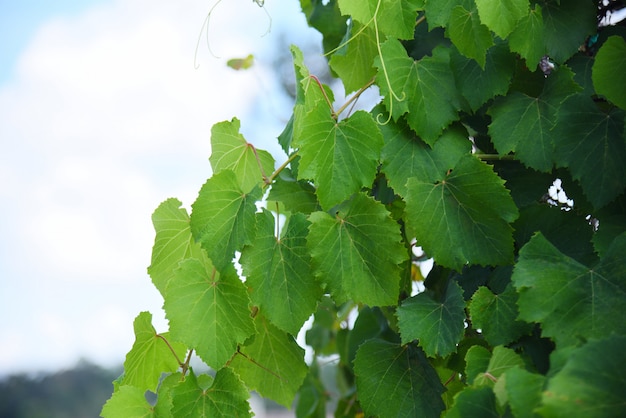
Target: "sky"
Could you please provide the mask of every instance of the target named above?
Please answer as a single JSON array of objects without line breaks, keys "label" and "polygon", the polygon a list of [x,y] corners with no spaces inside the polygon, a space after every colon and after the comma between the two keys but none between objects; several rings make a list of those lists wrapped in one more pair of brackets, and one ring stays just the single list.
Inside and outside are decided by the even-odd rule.
[{"label": "sky", "polygon": [[[170,197],[178,197],[188,209],[210,174],[210,128],[214,123],[239,117],[245,138],[259,148],[271,151],[279,161],[284,158],[275,139],[290,116],[292,101],[281,90],[275,63],[290,60],[287,44],[294,43],[319,60],[320,37],[307,26],[296,0],[267,0],[263,10],[250,0],[222,0],[212,11],[208,32],[201,29],[214,0],[91,0],[23,1],[0,0],[0,376],[17,372],[51,371],[73,366],[81,357],[105,366],[120,365],[134,340],[132,324],[139,311],[152,311],[157,332],[167,331],[161,298],[147,274],[154,234],[150,216],[159,203]],[[248,71],[234,71],[226,66],[227,59],[255,55],[255,65]]]}]

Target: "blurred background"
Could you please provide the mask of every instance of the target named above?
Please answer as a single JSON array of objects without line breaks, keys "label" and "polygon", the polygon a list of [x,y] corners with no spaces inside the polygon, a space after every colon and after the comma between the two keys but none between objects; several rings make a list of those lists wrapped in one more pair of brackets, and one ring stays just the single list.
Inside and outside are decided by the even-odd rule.
[{"label": "blurred background", "polygon": [[[304,52],[312,73],[324,76],[324,60],[321,56],[321,37],[306,25],[297,0],[268,0],[262,8],[251,0],[56,0],[0,0],[0,417],[95,417],[112,391],[111,381],[119,376],[124,358],[134,340],[132,321],[140,311],[152,311],[157,332],[168,330],[160,297],[146,273],[154,237],[150,215],[162,200],[177,196],[188,209],[210,172],[210,128],[214,123],[239,117],[246,140],[272,153],[279,163],[286,158],[275,139],[291,116],[294,84],[289,44],[297,44]],[[251,55],[255,57],[251,69],[236,71],[226,65],[227,60]]]}]

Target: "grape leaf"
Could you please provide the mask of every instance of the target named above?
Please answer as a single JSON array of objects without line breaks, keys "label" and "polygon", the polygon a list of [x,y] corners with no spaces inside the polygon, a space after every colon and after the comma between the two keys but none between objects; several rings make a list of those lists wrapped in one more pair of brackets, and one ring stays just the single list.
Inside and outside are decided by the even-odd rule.
[{"label": "grape leaf", "polygon": [[532,411],[541,404],[541,396],[546,378],[542,375],[533,373],[518,367],[514,367],[504,372],[506,394],[512,411],[516,418],[535,418],[536,414]]},{"label": "grape leaf", "polygon": [[454,418],[477,417],[486,418],[490,417],[499,418],[501,415],[497,413],[496,404],[496,399],[493,391],[487,387],[468,387],[457,394],[454,399],[454,403],[445,416],[448,418]]},{"label": "grape leaf", "polygon": [[354,362],[354,366],[358,396],[366,416],[393,417],[439,417],[445,407],[440,396],[445,390],[436,373],[421,350],[411,345],[403,346],[378,339],[370,339],[361,345],[358,350]]},{"label": "grape leaf", "polygon": [[339,0],[339,5],[340,9],[344,15],[351,15],[352,18],[364,25],[370,24],[374,18],[377,20],[378,28],[380,31],[389,36],[400,39],[412,39],[417,15],[416,11],[421,2],[421,0]]},{"label": "grape leaf", "polygon": [[405,49],[397,39],[389,39],[381,45],[382,57],[375,58],[375,65],[378,69],[377,82],[381,92],[385,96],[383,101],[394,120],[398,120],[402,115],[408,112],[407,119],[410,127],[428,144],[433,145],[445,127],[458,118],[457,112],[458,98],[453,86],[455,85],[454,76],[451,70],[447,50],[440,48],[433,50],[433,57],[425,57],[416,62],[409,57]]},{"label": "grape leaf", "polygon": [[544,416],[593,417],[617,417],[623,415],[625,405],[624,396],[626,392],[626,379],[623,372],[626,368],[626,353],[624,349],[626,342],[626,337],[614,335],[601,340],[593,340],[571,352],[563,368],[549,380],[547,389],[543,394],[543,406],[538,410]]},{"label": "grape leaf", "polygon": [[493,172],[491,167],[468,155],[460,159],[452,171],[436,183],[410,178],[407,183],[408,193],[406,197],[406,218],[408,229],[415,234],[418,244],[441,265],[459,270],[466,264],[496,265],[513,262],[513,248],[512,229],[509,224],[518,216],[518,211],[508,191],[504,188],[502,180]]},{"label": "grape leaf", "polygon": [[500,154],[506,154],[514,150],[517,158],[527,166],[540,171],[550,171],[553,165],[555,144],[558,136],[552,131],[556,118],[556,113],[561,103],[570,95],[581,89],[573,80],[573,74],[567,67],[562,67],[546,79],[542,93],[536,98],[517,92],[508,95],[497,100],[487,113],[493,118],[488,130],[493,142]]},{"label": "grape leaf", "polygon": [[467,57],[472,58],[478,62],[481,68],[485,67],[487,50],[494,44],[491,33],[487,27],[481,23],[475,7],[470,10],[465,9],[463,6],[458,5],[453,8],[451,12],[448,28],[448,33],[451,40],[460,52]]},{"label": "grape leaf", "polygon": [[504,95],[508,91],[514,68],[514,61],[512,56],[504,43],[499,43],[487,51],[485,61],[482,69],[476,61],[467,58],[453,51],[451,55],[451,67],[454,73],[457,84],[460,91],[474,112],[490,99],[498,95]]},{"label": "grape leaf", "polygon": [[167,340],[168,333],[157,334],[152,324],[152,315],[148,312],[142,312],[135,318],[134,325],[135,341],[131,349],[127,354],[124,364],[124,385],[131,385],[144,390],[155,392],[162,373],[175,372],[179,367],[179,360],[182,361],[188,348],[183,344]]},{"label": "grape leaf", "polygon": [[544,38],[548,55],[558,63],[564,62],[575,53],[584,42],[587,37],[593,34],[597,31],[596,11],[596,6],[593,2],[585,0],[570,0],[566,2],[558,2],[550,1],[542,2],[542,12],[544,24]]},{"label": "grape leaf", "polygon": [[541,5],[535,4],[528,15],[522,18],[509,36],[508,40],[511,51],[519,53],[525,59],[526,65],[530,70],[535,70],[542,57],[546,54],[546,49],[544,41],[544,25]]},{"label": "grape leaf", "polygon": [[516,303],[518,298],[515,289],[509,284],[503,293],[497,295],[493,293],[486,287],[481,286],[474,294],[469,306],[469,310],[473,326],[482,330],[482,333],[487,341],[494,346],[502,344],[507,344],[516,340],[524,334],[530,331],[530,325],[517,320],[518,314],[518,309]]},{"label": "grape leaf", "polygon": [[359,23],[353,23],[351,30],[347,31],[347,35],[354,34],[347,44],[333,55],[328,63],[332,69],[343,82],[346,94],[358,90],[371,80],[377,72],[373,66],[374,57],[378,55],[377,44],[374,29],[370,26],[363,28]]},{"label": "grape leaf", "polygon": [[143,418],[156,417],[152,407],[147,401],[145,395],[145,390],[134,386],[124,385],[114,392],[110,399],[104,405],[101,412],[102,418]]},{"label": "grape leaf", "polygon": [[292,146],[299,148],[300,161],[298,178],[312,180],[318,188],[317,193],[321,205],[324,209],[328,209],[341,202],[365,186],[370,186],[374,179],[383,142],[382,135],[378,126],[369,113],[362,111],[357,111],[348,118],[338,122],[331,117],[326,104],[322,101],[318,101],[317,105],[302,118],[302,135],[293,138]]},{"label": "grape leaf", "polygon": [[491,357],[491,352],[486,348],[480,345],[472,345],[467,351],[465,355],[465,374],[467,381],[471,384],[473,384],[476,378],[488,368]]},{"label": "grape leaf", "polygon": [[243,191],[234,172],[227,169],[217,174],[214,174],[202,187],[196,200],[192,205],[191,230],[194,237],[207,252],[216,268],[221,271],[230,266],[235,252],[242,249],[245,244],[250,244],[255,230],[255,217],[256,207],[255,202],[261,198],[261,190],[257,187],[248,193]]},{"label": "grape leaf", "polygon": [[398,325],[402,339],[402,343],[406,344],[413,340],[418,339],[420,345],[428,356],[432,357],[439,356],[444,357],[455,351],[457,345],[463,336],[465,315],[465,303],[462,291],[456,282],[450,281],[447,286],[445,293],[440,300],[430,291],[420,293],[404,301],[397,309]]},{"label": "grape leaf", "polygon": [[396,193],[405,197],[407,192],[406,183],[410,177],[415,177],[421,180],[434,182],[442,178],[448,170],[452,169],[463,155],[471,151],[471,143],[468,139],[468,132],[462,127],[454,125],[445,131],[432,148],[422,141],[406,126],[406,122],[401,120],[396,123],[391,122],[381,127],[385,143],[381,153],[382,170]]},{"label": "grape leaf", "polygon": [[594,87],[597,93],[604,96],[610,101],[626,111],[626,42],[622,37],[616,36],[610,36],[604,43],[597,54],[593,65],[592,76]]},{"label": "grape leaf", "polygon": [[494,2],[490,0],[475,0],[479,15],[482,22],[497,35],[504,40],[513,30],[519,20],[528,15],[529,5],[529,0],[502,0]]},{"label": "grape leaf", "polygon": [[308,368],[304,360],[304,351],[291,336],[281,331],[260,315],[255,318],[257,332],[251,344],[241,347],[239,352],[231,361],[230,366],[235,370],[250,389],[255,390],[264,397],[269,398],[287,407],[291,406],[295,395],[307,374]]},{"label": "grape leaf", "polygon": [[597,106],[589,96],[576,95],[569,98],[563,103],[558,113],[557,124],[554,130],[554,135],[556,139],[556,147],[555,158],[558,165],[568,167],[574,179],[579,180],[585,194],[594,207],[599,208],[610,202],[624,191],[626,182],[626,167],[623,162],[626,161],[626,143],[624,139],[624,123],[626,112],[615,107],[606,113]]},{"label": "grape leaf", "polygon": [[338,45],[345,34],[346,22],[347,18],[341,15],[337,0],[320,1],[316,0],[300,0],[300,4],[302,11],[305,15],[310,26],[318,30],[323,36],[323,42],[324,52],[328,53]]},{"label": "grape leaf", "polygon": [[293,212],[299,212],[307,214],[320,209],[315,193],[315,189],[309,182],[296,180],[286,167],[273,182],[267,200],[272,201],[279,202],[283,204],[286,210]]},{"label": "grape leaf", "polygon": [[623,315],[621,306],[626,298],[626,266],[623,261],[626,250],[626,233],[617,237],[597,266],[589,268],[564,255],[538,232],[521,250],[519,260],[514,269],[512,280],[519,293],[518,306],[521,320],[541,322],[544,336],[553,337],[557,344],[575,344],[579,337],[588,338],[598,338],[615,332],[626,333],[626,322],[622,321]]},{"label": "grape leaf", "polygon": [[239,132],[240,122],[236,117],[230,121],[226,121],[213,125],[211,132],[211,154],[210,159],[214,175],[225,170],[230,170],[235,173],[241,189],[246,192],[250,191],[255,186],[271,175],[274,169],[274,158],[266,151],[257,149],[244,138]]},{"label": "grape leaf", "polygon": [[486,369],[477,375],[473,381],[473,386],[482,386],[486,385],[493,388],[495,382],[508,370],[514,367],[524,367],[524,361],[514,350],[501,346],[496,346],[493,350],[492,354]]},{"label": "grape leaf", "polygon": [[401,242],[399,225],[395,222],[382,204],[362,194],[358,193],[349,201],[339,206],[334,217],[324,212],[314,212],[309,216],[310,225],[308,239],[308,245],[319,280],[325,283],[336,302],[341,303],[349,300],[374,306],[381,305],[392,305],[396,303],[399,291],[400,269],[398,265],[406,259],[406,251]]},{"label": "grape leaf", "polygon": [[440,0],[436,1],[428,1],[427,7],[425,9],[425,14],[430,29],[437,26],[446,27],[450,19],[452,10],[458,5],[465,6],[469,6],[472,4],[465,0]]},{"label": "grape leaf", "polygon": [[247,278],[246,284],[251,291],[250,296],[252,301],[268,319],[280,328],[296,336],[303,323],[315,310],[318,300],[322,294],[322,289],[315,279],[310,266],[310,258],[306,245],[309,223],[303,214],[297,213],[289,217],[283,229],[280,240],[275,237],[274,215],[265,210],[257,215],[257,235],[252,245],[244,247],[240,259],[244,274]]},{"label": "grape leaf", "polygon": [[[197,378],[191,370],[184,381],[174,388],[173,406],[172,413],[174,417],[198,417],[215,418],[222,417],[226,418],[235,417],[252,417],[248,402],[249,394],[242,382],[232,370],[226,367],[218,370],[213,380],[207,375],[202,375]],[[199,381],[201,377],[206,377],[208,381],[212,380],[212,384],[208,388]]]},{"label": "grape leaf", "polygon": [[165,297],[164,308],[170,324],[170,333],[175,340],[180,341],[195,349],[200,358],[212,368],[219,369],[230,359],[237,349],[237,345],[242,343],[254,333],[254,325],[250,313],[250,301],[244,285],[237,276],[233,266],[219,274],[209,263],[202,263],[195,259],[186,259],[175,272],[175,277],[168,287]]},{"label": "grape leaf", "polygon": [[194,239],[191,233],[189,217],[185,209],[180,207],[182,203],[176,199],[168,199],[160,204],[153,214],[152,219],[156,232],[155,242],[152,251],[151,265],[147,269],[155,286],[163,296],[169,282],[173,276],[174,271],[182,260],[190,258],[206,259],[206,254]]}]

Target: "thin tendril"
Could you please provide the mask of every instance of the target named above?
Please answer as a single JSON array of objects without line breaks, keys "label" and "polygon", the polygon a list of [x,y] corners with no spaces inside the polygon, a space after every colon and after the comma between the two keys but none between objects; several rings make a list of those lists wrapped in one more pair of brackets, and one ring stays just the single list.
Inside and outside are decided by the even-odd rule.
[{"label": "thin tendril", "polygon": [[209,27],[211,15],[214,9],[220,4],[222,0],[218,0],[211,8],[208,13],[202,24],[198,38],[194,54],[194,68],[197,69],[199,68],[199,64],[197,62],[197,58],[200,41],[202,37],[202,33],[206,26],[206,39],[207,47],[212,56],[216,58],[220,58],[214,54],[211,48],[209,38]]},{"label": "thin tendril", "polygon": [[369,21],[358,30],[357,33],[352,36],[347,40],[335,48],[322,55],[324,56],[328,56],[336,52],[348,44],[362,33],[369,25],[374,19],[374,17]]}]

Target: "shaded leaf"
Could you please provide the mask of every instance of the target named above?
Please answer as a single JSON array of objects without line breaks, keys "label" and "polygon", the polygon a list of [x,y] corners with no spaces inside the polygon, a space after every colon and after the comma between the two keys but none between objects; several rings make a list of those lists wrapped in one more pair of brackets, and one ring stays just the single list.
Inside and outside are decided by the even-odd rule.
[{"label": "shaded leaf", "polygon": [[536,373],[532,373],[522,368],[514,367],[505,372],[505,389],[512,412],[516,418],[533,418],[537,416],[533,411],[541,404],[541,397],[544,386],[546,380],[544,376]]},{"label": "shaded leaf", "polygon": [[459,51],[467,57],[472,58],[479,64],[481,68],[485,67],[487,50],[494,44],[491,33],[487,27],[481,23],[477,11],[474,6],[470,11],[459,5],[452,9],[448,27],[448,31],[450,38]]},{"label": "shaded leaf", "polygon": [[497,412],[496,405],[496,399],[493,391],[488,387],[468,387],[457,394],[454,399],[454,403],[445,416],[447,418],[454,418],[477,417],[485,418],[492,417],[497,418],[501,415]]},{"label": "shaded leaf", "polygon": [[564,62],[575,53],[584,42],[587,37],[595,33],[597,29],[596,14],[596,6],[594,2],[583,0],[570,0],[566,2],[560,2],[550,1],[542,2],[542,12],[544,24],[544,37],[548,55],[558,63]]},{"label": "shaded leaf", "polygon": [[610,36],[604,43],[597,54],[593,65],[592,76],[594,88],[598,94],[603,95],[609,100],[626,111],[626,42],[622,37],[616,36]]},{"label": "shaded leaf", "polygon": [[544,39],[544,25],[541,5],[535,4],[528,14],[520,20],[509,36],[509,46],[511,51],[519,53],[524,59],[528,68],[532,71],[536,69],[541,59],[546,53],[546,49]]},{"label": "shaded leaf", "polygon": [[374,29],[370,26],[363,29],[361,25],[357,23],[353,23],[351,28],[346,34],[355,37],[350,39],[346,46],[335,53],[330,59],[329,64],[332,69],[342,81],[345,88],[345,92],[348,93],[358,90],[371,80],[377,72],[373,66],[374,57],[378,55],[376,39]]}]

